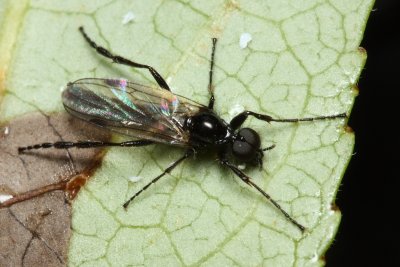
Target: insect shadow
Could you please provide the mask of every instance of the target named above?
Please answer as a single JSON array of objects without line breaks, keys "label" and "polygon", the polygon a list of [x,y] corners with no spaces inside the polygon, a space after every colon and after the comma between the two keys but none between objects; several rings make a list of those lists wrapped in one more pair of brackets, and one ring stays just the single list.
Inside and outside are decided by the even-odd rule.
[{"label": "insect shadow", "polygon": [[117,143],[113,142],[90,141],[42,143],[18,148],[20,153],[28,150],[46,148],[68,149],[73,147],[80,148],[87,148],[117,146],[122,147],[135,147],[151,145],[155,143],[161,143],[185,148],[185,153],[124,203],[122,207],[127,208],[130,202],[185,160],[200,151],[215,151],[220,164],[229,169],[246,184],[256,189],[267,199],[293,224],[303,232],[306,228],[291,216],[273,199],[234,163],[247,163],[262,167],[264,152],[274,148],[274,145],[262,149],[260,135],[251,128],[240,128],[249,116],[269,123],[274,122],[283,122],[290,123],[332,119],[345,118],[345,113],[327,116],[304,118],[280,119],[246,110],[237,115],[228,123],[218,116],[213,110],[215,99],[213,91],[213,79],[214,61],[217,39],[212,37],[212,50],[210,64],[208,89],[210,96],[208,107],[184,97],[172,93],[164,78],[151,66],[135,62],[115,54],[95,43],[86,33],[81,26],[79,30],[86,41],[99,54],[110,59],[114,62],[136,68],[147,69],[160,87],[156,88],[121,79],[84,78],[68,83],[62,94],[62,101],[67,112],[80,119],[115,132],[128,136],[136,138],[136,140]]}]

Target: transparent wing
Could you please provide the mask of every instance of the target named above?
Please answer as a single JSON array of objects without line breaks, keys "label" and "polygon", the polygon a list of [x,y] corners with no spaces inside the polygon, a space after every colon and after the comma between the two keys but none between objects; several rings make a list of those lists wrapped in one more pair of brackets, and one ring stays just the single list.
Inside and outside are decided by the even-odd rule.
[{"label": "transparent wing", "polygon": [[186,118],[195,114],[206,107],[191,100],[174,94],[167,90],[145,86],[122,79],[107,79],[85,78],[68,84],[62,95],[63,104],[66,110],[73,115],[79,118],[122,134],[140,139],[145,139],[160,143],[164,143],[182,146],[188,146],[189,138],[189,132],[183,128]]}]

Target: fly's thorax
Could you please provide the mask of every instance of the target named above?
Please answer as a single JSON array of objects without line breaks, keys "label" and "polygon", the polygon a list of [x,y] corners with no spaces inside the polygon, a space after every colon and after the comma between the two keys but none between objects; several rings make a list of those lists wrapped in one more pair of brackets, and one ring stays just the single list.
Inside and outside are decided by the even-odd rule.
[{"label": "fly's thorax", "polygon": [[227,142],[230,138],[231,134],[231,130],[228,124],[211,111],[205,111],[200,113],[193,116],[187,118],[185,125],[190,132],[190,138],[192,142],[199,146],[216,145],[223,144]]}]

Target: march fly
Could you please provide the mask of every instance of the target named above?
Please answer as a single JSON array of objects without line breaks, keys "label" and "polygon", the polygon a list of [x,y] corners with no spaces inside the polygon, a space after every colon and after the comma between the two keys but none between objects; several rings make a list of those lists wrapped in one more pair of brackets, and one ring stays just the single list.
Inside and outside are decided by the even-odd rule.
[{"label": "march fly", "polygon": [[262,148],[259,134],[253,129],[241,126],[249,116],[269,123],[274,122],[287,122],[291,123],[342,118],[346,117],[345,113],[333,115],[306,118],[280,119],[250,111],[243,111],[228,122],[219,117],[214,111],[213,77],[214,61],[217,39],[212,37],[212,50],[210,64],[208,89],[210,96],[208,107],[184,97],[172,93],[165,79],[151,66],[138,63],[117,55],[98,45],[88,36],[81,26],[79,30],[86,41],[99,54],[110,59],[114,62],[136,68],[147,69],[158,84],[158,87],[148,86],[121,79],[84,78],[68,83],[62,94],[62,101],[67,112],[80,119],[120,134],[135,138],[135,140],[120,143],[96,141],[60,142],[38,144],[17,148],[20,153],[28,150],[53,147],[59,149],[105,147],[109,146],[132,147],[144,146],[160,143],[181,147],[185,150],[184,154],[130,198],[122,205],[126,209],[130,202],[185,160],[198,152],[211,150],[215,152],[219,163],[230,170],[245,183],[258,191],[267,199],[293,224],[303,232],[306,228],[292,217],[268,194],[237,166],[238,163],[247,163],[261,168],[265,151],[273,148],[274,146]]}]

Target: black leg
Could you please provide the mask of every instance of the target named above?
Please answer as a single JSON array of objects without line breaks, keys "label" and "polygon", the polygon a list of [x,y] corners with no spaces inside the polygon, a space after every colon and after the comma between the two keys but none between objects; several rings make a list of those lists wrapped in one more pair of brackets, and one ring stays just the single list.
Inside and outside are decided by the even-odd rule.
[{"label": "black leg", "polygon": [[209,77],[209,82],[208,89],[210,93],[211,96],[209,102],[208,108],[212,110],[214,105],[214,101],[215,101],[213,90],[214,90],[213,85],[213,76],[214,62],[214,58],[216,46],[217,38],[212,38],[212,51],[210,64]]},{"label": "black leg", "polygon": [[150,66],[138,63],[132,61],[117,55],[112,54],[112,53],[103,47],[99,46],[88,36],[84,30],[82,26],[78,28],[82,34],[84,38],[89,44],[92,47],[101,55],[108,58],[112,59],[112,61],[116,63],[130,66],[136,68],[144,68],[148,69],[160,87],[169,91],[171,91],[169,87],[163,78],[155,69]]},{"label": "black leg", "polygon": [[73,142],[63,141],[51,143],[44,143],[32,145],[24,147],[19,147],[17,152],[21,153],[28,150],[47,148],[65,149],[74,147],[79,148],[86,148],[105,147],[109,146],[132,147],[136,147],[149,145],[154,143],[152,141],[144,140],[135,140],[133,141],[128,141],[120,143],[107,142],[99,141],[83,141]]},{"label": "black leg", "polygon": [[337,114],[328,116],[322,116],[306,118],[281,119],[277,119],[273,118],[270,116],[253,112],[251,111],[244,111],[233,118],[230,122],[230,126],[234,129],[238,129],[244,122],[248,117],[249,116],[253,116],[258,119],[261,120],[268,122],[268,123],[273,122],[301,122],[310,121],[323,120],[341,118],[345,118],[347,117],[346,113]]},{"label": "black leg", "polygon": [[277,146],[274,144],[270,146],[262,149],[260,150],[264,151],[271,150]]},{"label": "black leg", "polygon": [[193,150],[190,149],[186,151],[184,155],[173,163],[159,175],[156,177],[135,194],[127,201],[123,204],[123,207],[126,209],[129,205],[131,201],[132,201],[139,195],[149,187],[153,184],[155,183],[162,177],[166,174],[169,173],[178,165],[183,161],[193,154]]},{"label": "black leg", "polygon": [[304,232],[306,228],[299,223],[288,214],[273,198],[262,189],[251,180],[249,176],[248,176],[235,166],[228,161],[221,158],[220,163],[225,166],[226,166],[232,170],[240,179],[248,185],[253,187],[256,189],[266,198],[285,216],[288,220],[301,230],[301,232]]}]

